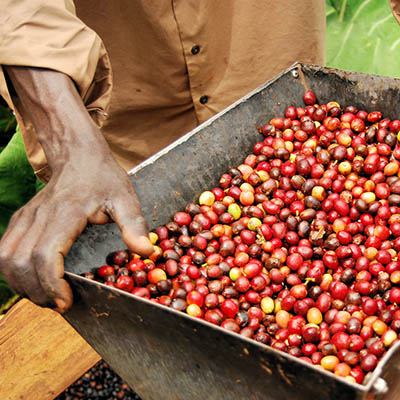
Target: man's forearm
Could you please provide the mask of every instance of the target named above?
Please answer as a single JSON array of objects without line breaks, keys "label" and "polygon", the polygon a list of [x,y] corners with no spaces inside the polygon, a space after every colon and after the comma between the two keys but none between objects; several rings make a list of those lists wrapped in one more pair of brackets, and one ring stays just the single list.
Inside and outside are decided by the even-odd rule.
[{"label": "man's forearm", "polygon": [[104,138],[86,110],[73,81],[65,74],[55,71],[37,68],[9,66],[5,68],[23,106],[28,112],[37,133],[38,139],[44,149],[49,165],[54,173],[72,160],[82,159],[79,153],[95,154],[97,158],[110,157],[111,153]]}]

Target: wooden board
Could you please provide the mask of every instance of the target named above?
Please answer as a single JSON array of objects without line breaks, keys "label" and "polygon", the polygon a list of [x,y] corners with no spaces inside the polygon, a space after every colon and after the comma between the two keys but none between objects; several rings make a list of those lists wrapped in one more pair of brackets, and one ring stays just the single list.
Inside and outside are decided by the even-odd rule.
[{"label": "wooden board", "polygon": [[68,387],[96,363],[100,360],[100,357],[74,329],[58,314],[52,310],[36,306],[28,300],[24,299],[11,308],[0,322],[0,400],[14,400],[18,399],[29,400],[42,400],[53,399]]}]

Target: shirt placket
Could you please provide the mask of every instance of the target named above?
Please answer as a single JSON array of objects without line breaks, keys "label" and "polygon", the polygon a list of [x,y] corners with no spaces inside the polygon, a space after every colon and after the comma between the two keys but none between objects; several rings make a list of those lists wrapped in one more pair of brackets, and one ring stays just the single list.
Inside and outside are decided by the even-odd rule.
[{"label": "shirt placket", "polygon": [[[207,82],[205,78],[205,66],[208,60],[207,45],[202,28],[204,18],[207,18],[202,9],[193,2],[184,2],[177,0],[172,1],[173,10],[177,24],[186,65],[190,93],[197,118],[200,123],[213,116],[212,105],[213,99],[207,88]],[[195,24],[193,21],[194,17],[196,20]]]}]

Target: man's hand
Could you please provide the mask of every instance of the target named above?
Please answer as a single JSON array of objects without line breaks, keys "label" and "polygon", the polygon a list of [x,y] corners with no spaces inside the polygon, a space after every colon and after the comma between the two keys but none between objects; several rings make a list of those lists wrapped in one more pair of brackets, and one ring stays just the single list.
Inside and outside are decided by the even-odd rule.
[{"label": "man's hand", "polygon": [[114,220],[121,229],[123,239],[130,250],[145,256],[151,255],[153,248],[147,236],[147,226],[141,211],[140,204],[127,174],[117,164],[113,158],[103,137],[88,115],[70,79],[64,75],[56,72],[26,68],[8,67],[7,70],[23,105],[29,112],[52,171],[52,176],[49,184],[26,205],[14,214],[0,244],[0,271],[14,290],[41,305],[55,304],[58,311],[64,312],[72,305],[72,295],[70,287],[64,279],[64,258],[75,240],[88,223],[101,224]]},{"label": "man's hand", "polygon": [[28,297],[37,304],[48,305],[55,302],[60,312],[68,309],[72,303],[72,295],[70,287],[63,278],[64,272],[63,261],[73,242],[89,222],[96,224],[103,224],[113,220],[119,225],[124,241],[133,252],[149,255],[152,251],[152,247],[147,238],[146,222],[141,214],[140,205],[126,173],[115,163],[114,165],[86,164],[69,166],[57,177],[53,176],[49,184],[26,205],[14,214],[7,230],[0,242],[0,269],[9,284],[20,294]]}]

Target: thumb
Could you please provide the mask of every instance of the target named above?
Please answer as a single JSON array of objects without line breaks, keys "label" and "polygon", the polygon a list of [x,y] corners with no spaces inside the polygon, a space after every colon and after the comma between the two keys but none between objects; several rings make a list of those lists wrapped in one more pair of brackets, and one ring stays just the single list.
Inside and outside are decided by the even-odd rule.
[{"label": "thumb", "polygon": [[154,251],[153,245],[151,243],[148,236],[148,228],[147,223],[142,213],[139,202],[131,199],[125,199],[115,203],[111,210],[108,210],[109,215],[120,228],[124,242],[131,251],[145,257],[150,256]]}]

